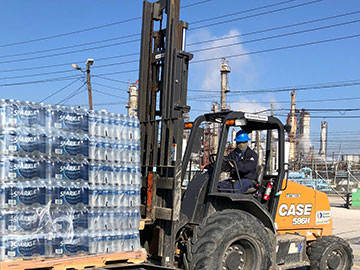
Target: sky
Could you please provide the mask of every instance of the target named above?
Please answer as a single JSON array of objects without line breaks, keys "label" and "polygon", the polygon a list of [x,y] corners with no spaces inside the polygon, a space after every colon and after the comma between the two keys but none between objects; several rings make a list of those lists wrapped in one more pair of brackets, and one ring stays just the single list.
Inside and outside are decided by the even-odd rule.
[{"label": "sky", "polygon": [[[210,110],[212,102],[220,100],[220,76],[219,69],[222,57],[226,57],[230,65],[228,102],[231,109],[252,112],[267,110],[274,104],[275,115],[285,122],[290,104],[290,91],[275,91],[296,88],[297,109],[308,109],[311,116],[311,142],[319,151],[320,123],[327,120],[329,133],[328,152],[338,153],[341,143],[341,153],[360,154],[360,118],[349,118],[349,116],[360,116],[360,111],[340,111],[336,109],[359,109],[360,61],[360,1],[356,0],[273,0],[269,1],[209,0],[181,0],[181,20],[189,22],[186,50],[195,54],[189,68],[188,103],[192,109],[190,115],[191,119]],[[94,64],[91,68],[94,108],[119,113],[126,113],[125,106],[128,100],[127,88],[129,82],[135,82],[138,78],[142,5],[142,0],[71,1],[67,0],[36,0],[30,1],[10,0],[1,2],[0,30],[0,97],[55,104],[78,105],[87,106],[88,101],[84,74],[72,68],[72,62],[85,69],[86,59],[94,59]]]}]

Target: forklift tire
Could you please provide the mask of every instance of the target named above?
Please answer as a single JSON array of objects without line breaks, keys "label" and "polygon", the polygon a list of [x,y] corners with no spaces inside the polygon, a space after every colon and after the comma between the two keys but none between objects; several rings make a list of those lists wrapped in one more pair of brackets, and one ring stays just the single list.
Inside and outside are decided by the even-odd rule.
[{"label": "forklift tire", "polygon": [[310,270],[325,270],[329,269],[338,270],[350,270],[353,264],[353,258],[352,249],[346,241],[341,238],[334,236],[325,236],[320,238],[311,244],[307,251],[310,261]]},{"label": "forklift tire", "polygon": [[231,209],[215,213],[207,218],[195,229],[191,243],[188,247],[188,252],[189,270],[238,270],[261,270],[268,269],[271,265],[271,256],[274,244],[272,242],[268,232],[262,223],[249,213]]}]

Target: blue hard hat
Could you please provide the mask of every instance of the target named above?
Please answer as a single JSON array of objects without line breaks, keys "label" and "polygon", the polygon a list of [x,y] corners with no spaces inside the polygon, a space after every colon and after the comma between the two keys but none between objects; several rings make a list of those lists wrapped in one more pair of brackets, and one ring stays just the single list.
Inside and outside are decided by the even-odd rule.
[{"label": "blue hard hat", "polygon": [[235,140],[233,141],[238,142],[246,142],[250,140],[250,139],[248,135],[245,131],[241,130],[237,132],[236,135]]}]

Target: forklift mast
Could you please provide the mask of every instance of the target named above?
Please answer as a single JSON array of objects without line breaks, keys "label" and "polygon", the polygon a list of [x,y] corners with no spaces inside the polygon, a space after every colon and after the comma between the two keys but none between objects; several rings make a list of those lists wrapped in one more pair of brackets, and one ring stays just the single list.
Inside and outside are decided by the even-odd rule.
[{"label": "forklift mast", "polygon": [[191,108],[186,105],[187,91],[188,65],[193,56],[184,51],[187,23],[179,21],[180,0],[160,0],[156,2],[143,1],[143,12],[141,50],[139,82],[138,116],[140,121],[141,133],[141,164],[143,180],[141,213],[146,222],[147,226],[152,228],[153,235],[147,244],[156,251],[151,252],[153,256],[161,260],[161,265],[172,265],[175,246],[175,233],[176,223],[179,219],[181,203],[181,183],[182,147],[184,123],[184,114]]}]

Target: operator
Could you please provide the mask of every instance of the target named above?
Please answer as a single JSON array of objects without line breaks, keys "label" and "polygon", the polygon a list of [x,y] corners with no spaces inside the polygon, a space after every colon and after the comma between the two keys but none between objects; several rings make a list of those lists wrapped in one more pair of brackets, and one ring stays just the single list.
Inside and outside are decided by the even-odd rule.
[{"label": "operator", "polygon": [[[243,193],[250,188],[256,185],[257,177],[257,172],[256,170],[258,162],[258,156],[253,150],[248,147],[248,142],[250,139],[248,135],[245,131],[241,130],[236,134],[235,143],[236,141],[236,147],[225,159],[222,166],[222,171],[230,172],[231,176],[231,180],[226,180],[219,182],[218,187],[220,192],[227,192],[226,189],[234,189],[228,192],[237,193]],[[239,173],[240,179],[238,179],[237,168]]]}]

